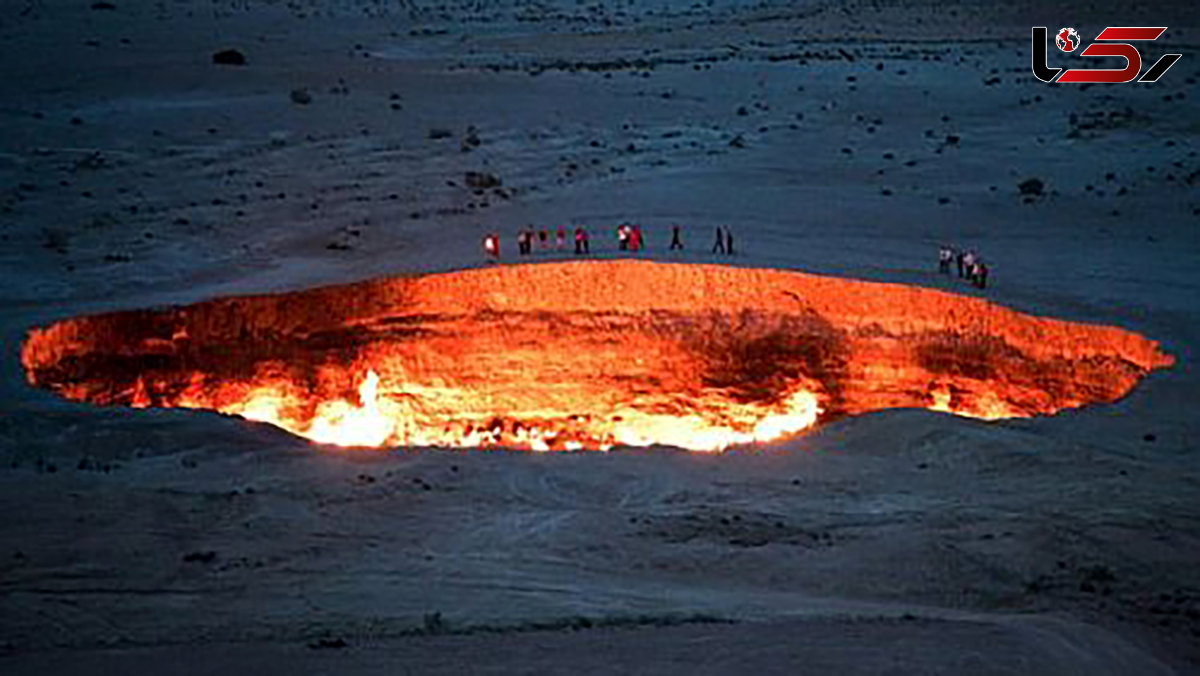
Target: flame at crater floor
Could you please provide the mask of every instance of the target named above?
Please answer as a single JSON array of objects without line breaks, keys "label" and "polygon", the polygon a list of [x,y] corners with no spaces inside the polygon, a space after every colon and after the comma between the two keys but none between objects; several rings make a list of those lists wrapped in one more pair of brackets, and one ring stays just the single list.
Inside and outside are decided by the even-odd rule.
[{"label": "flame at crater floor", "polygon": [[541,450],[661,444],[705,451],[787,437],[828,419],[887,408],[919,407],[986,419],[1033,416],[1122,397],[1147,371],[1172,364],[1155,342],[1125,330],[1029,316],[976,299],[922,288],[831,278],[784,271],[626,261],[583,261],[504,267],[389,279],[269,296],[226,298],[162,310],[132,311],[72,319],[30,331],[21,353],[29,382],[75,400],[104,404],[211,409],[273,424],[317,442],[349,446],[500,446]]}]

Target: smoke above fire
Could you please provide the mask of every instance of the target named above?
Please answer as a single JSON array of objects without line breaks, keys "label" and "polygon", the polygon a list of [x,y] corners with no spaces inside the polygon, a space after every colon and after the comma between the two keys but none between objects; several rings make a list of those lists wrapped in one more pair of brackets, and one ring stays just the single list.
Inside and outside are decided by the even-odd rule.
[{"label": "smoke above fire", "polygon": [[208,409],[272,424],[319,443],[359,447],[416,446],[589,449],[660,444],[702,451],[786,438],[828,420],[891,408],[923,408],[986,419],[1048,415],[1064,409],[1118,400],[1148,372],[1174,363],[1153,341],[1124,329],[1029,316],[977,299],[916,287],[832,278],[786,271],[628,261],[582,261],[511,266],[388,279],[283,294],[226,298],[160,310],[139,310],[70,319],[29,331],[20,356],[29,383],[76,401],[106,405]]}]

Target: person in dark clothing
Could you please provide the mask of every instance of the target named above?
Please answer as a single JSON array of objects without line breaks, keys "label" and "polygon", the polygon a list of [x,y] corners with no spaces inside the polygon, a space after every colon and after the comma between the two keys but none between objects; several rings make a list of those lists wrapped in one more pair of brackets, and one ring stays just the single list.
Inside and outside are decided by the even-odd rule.
[{"label": "person in dark clothing", "polygon": [[955,256],[957,264],[958,276],[962,279],[965,275],[964,262],[965,252],[962,250],[957,251]]},{"label": "person in dark clothing", "polygon": [[987,265],[981,262],[975,264],[975,268],[973,277],[976,286],[981,289],[985,289],[987,284],[988,270]]},{"label": "person in dark clothing", "polygon": [[975,279],[976,265],[982,262],[982,258],[973,251],[967,251],[963,257],[963,265],[966,278],[970,283],[975,283]]},{"label": "person in dark clothing", "polygon": [[578,255],[588,253],[588,236],[586,231],[581,225],[575,229],[574,235],[575,243],[575,253]]},{"label": "person in dark clothing", "polygon": [[942,245],[939,250],[939,272],[942,274],[949,274],[950,264],[954,257],[954,252],[950,247]]},{"label": "person in dark clothing", "polygon": [[683,245],[681,239],[681,230],[679,225],[672,225],[672,238],[669,249],[672,250],[683,250]]},{"label": "person in dark clothing", "polygon": [[725,231],[726,237],[726,255],[733,255],[734,253],[733,237],[732,236],[731,230],[727,227]]},{"label": "person in dark clothing", "polygon": [[725,245],[725,237],[720,226],[716,226],[716,239],[711,253],[719,253],[723,254],[726,252]]}]

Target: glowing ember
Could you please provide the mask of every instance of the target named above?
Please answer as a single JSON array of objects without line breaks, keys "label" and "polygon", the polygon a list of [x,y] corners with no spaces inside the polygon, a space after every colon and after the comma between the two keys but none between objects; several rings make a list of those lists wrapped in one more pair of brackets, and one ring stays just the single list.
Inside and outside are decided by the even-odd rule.
[{"label": "glowing ember", "polygon": [[269,423],[320,443],[348,446],[498,446],[543,450],[662,444],[705,451],[787,437],[828,419],[888,408],[918,407],[987,419],[1041,415],[1123,396],[1150,370],[1173,363],[1154,342],[1129,331],[1028,316],[975,299],[921,288],[822,277],[791,272],[627,261],[587,261],[522,266],[383,280],[281,295],[223,299],[160,311],[135,311],[74,319],[30,331],[21,353],[28,380],[70,399],[104,404],[211,409]]}]

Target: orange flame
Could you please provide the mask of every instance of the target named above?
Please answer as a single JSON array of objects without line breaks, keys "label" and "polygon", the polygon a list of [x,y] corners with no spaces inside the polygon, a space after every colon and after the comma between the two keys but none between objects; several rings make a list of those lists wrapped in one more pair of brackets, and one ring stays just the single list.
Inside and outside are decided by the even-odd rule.
[{"label": "orange flame", "polygon": [[1174,362],[1152,341],[1126,330],[1031,317],[976,299],[925,289],[768,270],[624,261],[587,262],[518,266],[376,281],[274,296],[222,299],[156,312],[140,311],[79,318],[32,330],[21,350],[28,381],[75,400],[110,404],[204,408],[272,424],[319,443],[358,447],[402,446],[507,447],[546,451],[660,444],[707,451],[786,438],[829,419],[893,407],[919,407],[989,420],[1050,414],[1062,409],[1119,399],[1146,373]]}]

